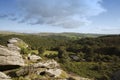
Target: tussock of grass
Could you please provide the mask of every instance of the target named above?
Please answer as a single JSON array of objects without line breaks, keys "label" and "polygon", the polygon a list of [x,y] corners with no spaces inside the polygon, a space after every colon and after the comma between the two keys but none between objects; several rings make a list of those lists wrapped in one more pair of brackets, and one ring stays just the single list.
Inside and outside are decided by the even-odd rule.
[{"label": "tussock of grass", "polygon": [[60,76],[60,78],[68,78],[68,74],[64,71],[63,70]]},{"label": "tussock of grass", "polygon": [[49,55],[58,55],[58,51],[45,51],[43,54],[44,56]]},{"label": "tussock of grass", "polygon": [[39,54],[38,50],[30,50],[30,54]]}]

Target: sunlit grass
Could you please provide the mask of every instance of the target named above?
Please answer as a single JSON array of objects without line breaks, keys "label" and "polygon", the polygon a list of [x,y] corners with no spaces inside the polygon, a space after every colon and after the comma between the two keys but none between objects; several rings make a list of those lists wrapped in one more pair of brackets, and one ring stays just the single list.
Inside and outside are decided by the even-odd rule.
[{"label": "sunlit grass", "polygon": [[102,76],[102,74],[97,71],[93,70],[93,69],[97,64],[98,66],[98,63],[92,62],[70,62],[68,63],[62,64],[63,68],[67,71],[69,72],[70,71],[79,75],[80,76],[88,78],[96,78],[97,77],[98,78]]},{"label": "sunlit grass", "polygon": [[49,55],[58,55],[58,51],[45,51],[43,54],[44,56]]}]

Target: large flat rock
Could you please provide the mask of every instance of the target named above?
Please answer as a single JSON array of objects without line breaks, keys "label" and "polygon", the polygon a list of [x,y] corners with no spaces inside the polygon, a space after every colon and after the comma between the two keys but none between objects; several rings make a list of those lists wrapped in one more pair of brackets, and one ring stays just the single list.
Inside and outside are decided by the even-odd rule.
[{"label": "large flat rock", "polygon": [[24,66],[24,61],[21,55],[20,56],[20,52],[16,51],[12,51],[10,50],[6,47],[0,45],[0,66],[9,65],[15,65]]}]

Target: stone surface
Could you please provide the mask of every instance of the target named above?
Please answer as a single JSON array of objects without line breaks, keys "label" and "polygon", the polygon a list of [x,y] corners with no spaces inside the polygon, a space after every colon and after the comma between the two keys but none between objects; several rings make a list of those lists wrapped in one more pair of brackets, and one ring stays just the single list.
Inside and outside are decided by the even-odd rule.
[{"label": "stone surface", "polygon": [[51,76],[51,75],[55,77],[60,77],[60,76],[62,72],[62,70],[60,69],[54,68],[56,69],[50,69],[46,70],[46,73]]},{"label": "stone surface", "polygon": [[20,51],[21,49],[17,46],[13,44],[7,44],[8,48],[11,50],[16,51]]},{"label": "stone surface", "polygon": [[73,55],[69,56],[73,59],[72,60],[76,61],[80,61],[80,58],[79,57],[75,55]]},{"label": "stone surface", "polygon": [[30,55],[29,53],[28,58],[29,60],[34,61],[40,60],[43,59],[39,56],[35,55]]},{"label": "stone surface", "polygon": [[59,65],[56,61],[52,59],[52,60],[45,61],[34,64],[33,66],[37,68],[42,67],[49,68],[50,69],[54,68],[59,67]]},{"label": "stone surface", "polygon": [[8,47],[0,46],[0,66],[3,65],[1,66],[6,65],[15,65],[24,66],[24,62],[21,55],[20,56],[20,52],[16,51],[12,51],[7,48]]},{"label": "stone surface", "polygon": [[0,80],[12,80],[10,77],[5,74],[1,72],[0,73]]},{"label": "stone surface", "polygon": [[[45,71],[42,71],[46,73],[47,76],[48,74],[48,76],[57,78],[60,77],[61,73],[62,75],[63,70],[60,69],[60,65],[54,60],[53,59],[51,60],[45,61],[37,63],[33,65],[35,69],[36,68],[44,68]],[[41,74],[41,70],[39,71],[38,69],[37,73]],[[46,69],[45,70],[45,68],[46,68]]]},{"label": "stone surface", "polygon": [[22,48],[27,48],[28,46],[24,41],[18,38],[12,38],[8,40],[8,44],[7,45],[10,50],[16,51],[20,51],[22,46]]},{"label": "stone surface", "polygon": [[33,74],[42,75],[40,74],[46,71],[46,68],[35,68],[31,65],[27,66],[25,66],[16,71],[17,76],[23,76],[31,74]]},{"label": "stone surface", "polygon": [[8,42],[12,44],[19,42],[17,41],[21,39],[17,38],[11,38],[13,39],[9,39]]},{"label": "stone surface", "polygon": [[48,75],[49,77],[58,78],[62,75],[62,71],[63,73],[64,71],[60,69],[59,64],[54,60],[49,60],[47,61],[43,61],[38,63],[32,64],[33,65],[23,67],[16,72],[17,76],[21,76],[31,74],[43,75],[42,76]]},{"label": "stone surface", "polygon": [[25,66],[24,61],[21,55],[20,56],[20,52],[21,48],[19,47],[27,47],[29,46],[20,39],[18,38],[11,38],[13,39],[9,39],[8,42],[7,47],[3,46],[0,45],[0,66],[4,67],[5,66],[17,66],[15,65],[20,66],[24,66],[24,64]]}]

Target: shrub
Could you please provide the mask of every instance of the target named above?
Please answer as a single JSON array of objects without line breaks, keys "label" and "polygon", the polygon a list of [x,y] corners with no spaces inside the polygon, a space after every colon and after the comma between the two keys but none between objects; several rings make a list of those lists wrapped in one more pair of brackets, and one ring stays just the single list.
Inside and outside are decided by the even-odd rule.
[{"label": "shrub", "polygon": [[45,52],[45,48],[42,47],[38,48],[38,50],[39,54],[43,54]]}]

